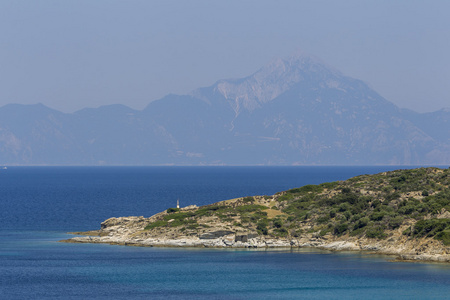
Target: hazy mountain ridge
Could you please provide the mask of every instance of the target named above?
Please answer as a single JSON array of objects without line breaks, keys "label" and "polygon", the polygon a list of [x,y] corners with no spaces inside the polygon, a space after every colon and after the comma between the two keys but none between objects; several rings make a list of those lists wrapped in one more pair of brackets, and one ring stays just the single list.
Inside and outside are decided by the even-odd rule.
[{"label": "hazy mountain ridge", "polygon": [[329,164],[450,164],[450,110],[443,109],[432,113],[419,113],[399,108],[379,95],[360,80],[347,77],[316,59],[303,55],[297,55],[284,60],[275,60],[252,75],[242,79],[221,80],[209,87],[197,89],[189,95],[170,95],[151,103],[141,112],[122,105],[113,105],[80,110],[72,114],[65,114],[41,105],[7,105],[0,108],[0,164],[32,165],[37,164],[62,165],[145,165],[176,164],[180,165],[241,164]]}]

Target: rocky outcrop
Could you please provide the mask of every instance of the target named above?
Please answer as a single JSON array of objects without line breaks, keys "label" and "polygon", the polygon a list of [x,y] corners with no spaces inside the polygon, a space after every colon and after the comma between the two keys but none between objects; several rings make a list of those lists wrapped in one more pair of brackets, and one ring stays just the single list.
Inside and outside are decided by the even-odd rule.
[{"label": "rocky outcrop", "polygon": [[450,169],[424,168],[412,170],[401,170],[371,175],[363,175],[341,182],[327,183],[315,186],[311,185],[293,189],[270,196],[257,196],[232,199],[200,207],[171,208],[148,218],[142,217],[131,217],[111,218],[101,223],[100,230],[75,234],[84,235],[67,240],[65,242],[90,243],[102,243],[143,246],[189,247],[273,248],[278,247],[311,247],[332,250],[365,251],[393,255],[402,260],[418,260],[450,262]]},{"label": "rocky outcrop", "polygon": [[[395,255],[397,259],[402,260],[450,262],[450,247],[445,247],[441,242],[427,238],[411,240],[401,234],[393,238],[385,240],[379,240],[346,236],[336,237],[330,235],[322,236],[312,233],[296,238],[277,238],[260,235],[255,232],[251,232],[219,230],[213,230],[197,235],[172,234],[168,236],[166,232],[159,234],[150,234],[144,228],[151,218],[137,217],[123,217],[108,219],[102,223],[100,230],[86,232],[87,236],[78,236],[62,242],[72,243],[105,243],[115,245],[158,247],[189,247],[238,248],[301,248],[308,247],[336,251],[363,251],[380,254]],[[81,231],[74,234],[83,234]]]}]

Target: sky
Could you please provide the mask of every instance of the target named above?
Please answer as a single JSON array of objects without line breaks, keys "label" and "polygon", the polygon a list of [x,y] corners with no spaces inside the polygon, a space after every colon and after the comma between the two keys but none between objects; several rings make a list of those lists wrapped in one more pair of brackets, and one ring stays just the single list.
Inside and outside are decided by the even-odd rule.
[{"label": "sky", "polygon": [[230,0],[224,1],[202,0],[134,0],[82,0],[72,1],[50,0],[0,0],[0,107],[9,103],[31,104],[40,103],[64,112],[73,112],[82,108],[113,104],[124,104],[135,109],[142,109],[149,103],[170,93],[185,94],[197,88],[211,85],[220,79],[239,78],[250,75],[277,57],[286,57],[299,50],[314,55],[348,76],[363,80],[384,97],[400,107],[422,112],[434,111],[450,105],[450,1],[384,0],[317,0],[313,1],[291,0],[270,1],[264,0]]}]

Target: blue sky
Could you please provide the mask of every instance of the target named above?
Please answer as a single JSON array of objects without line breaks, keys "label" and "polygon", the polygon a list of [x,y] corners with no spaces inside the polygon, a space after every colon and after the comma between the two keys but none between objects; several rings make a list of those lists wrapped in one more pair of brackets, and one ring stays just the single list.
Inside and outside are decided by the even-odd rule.
[{"label": "blue sky", "polygon": [[169,93],[185,94],[198,87],[209,86],[219,79],[244,77],[251,74],[276,57],[285,57],[299,49],[316,56],[349,76],[363,80],[386,98],[399,106],[422,112],[431,111],[450,106],[450,1],[392,1],[331,0],[301,1],[189,0],[136,1],[94,0],[63,1],[1,0],[0,5],[0,106],[10,103],[41,103],[62,111],[71,112],[81,108],[120,103],[139,109]]}]

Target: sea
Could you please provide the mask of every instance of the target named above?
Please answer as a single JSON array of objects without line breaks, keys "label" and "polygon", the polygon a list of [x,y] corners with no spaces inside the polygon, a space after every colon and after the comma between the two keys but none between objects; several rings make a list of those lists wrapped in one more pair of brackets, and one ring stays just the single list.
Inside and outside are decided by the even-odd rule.
[{"label": "sea", "polygon": [[393,257],[356,252],[334,252],[311,249],[233,249],[136,247],[99,244],[70,244],[57,241],[73,237],[68,232],[99,229],[102,221],[111,217],[130,216],[149,216],[175,206],[178,198],[181,206],[210,204],[222,200],[251,195],[271,195],[277,192],[300,186],[347,179],[360,174],[372,174],[406,167],[387,166],[347,167],[342,166],[262,167],[16,167],[0,168],[0,299],[450,299],[450,265],[437,263],[414,263],[393,261]]}]

